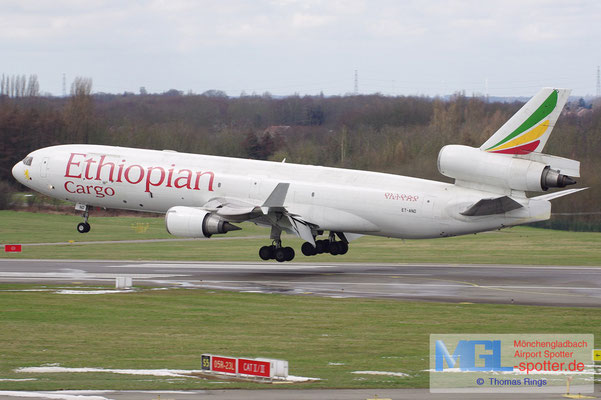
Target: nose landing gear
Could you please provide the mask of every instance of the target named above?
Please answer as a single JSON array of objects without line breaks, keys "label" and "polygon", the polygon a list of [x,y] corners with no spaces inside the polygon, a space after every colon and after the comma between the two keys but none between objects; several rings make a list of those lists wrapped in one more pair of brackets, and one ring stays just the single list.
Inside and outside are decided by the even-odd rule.
[{"label": "nose landing gear", "polygon": [[84,219],[84,222],[78,224],[77,227],[77,231],[80,233],[86,233],[90,231],[91,230],[91,226],[88,222],[89,215],[89,211],[91,207],[87,205],[77,204],[75,205],[76,210],[84,211],[83,215],[82,215]]},{"label": "nose landing gear", "polygon": [[89,223],[85,222],[81,223],[80,222],[77,226],[77,231],[80,233],[86,233],[90,231],[91,229],[91,227]]}]

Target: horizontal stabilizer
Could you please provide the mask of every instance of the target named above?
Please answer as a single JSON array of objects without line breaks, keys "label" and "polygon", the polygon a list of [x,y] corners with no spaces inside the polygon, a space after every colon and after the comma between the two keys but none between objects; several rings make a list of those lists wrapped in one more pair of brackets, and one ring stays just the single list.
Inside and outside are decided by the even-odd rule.
[{"label": "horizontal stabilizer", "polygon": [[461,213],[461,215],[468,216],[481,216],[498,214],[502,214],[522,207],[522,205],[516,201],[507,196],[490,199],[482,199],[470,207],[465,211]]},{"label": "horizontal stabilizer", "polygon": [[575,160],[539,153],[531,153],[524,155],[516,155],[515,157],[545,164],[564,175],[572,177],[580,177],[580,162]]},{"label": "horizontal stabilizer", "polygon": [[588,189],[588,187],[584,188],[570,189],[547,194],[531,198],[533,199],[531,200],[545,200],[549,201],[553,199],[561,197],[575,193],[584,190]]}]

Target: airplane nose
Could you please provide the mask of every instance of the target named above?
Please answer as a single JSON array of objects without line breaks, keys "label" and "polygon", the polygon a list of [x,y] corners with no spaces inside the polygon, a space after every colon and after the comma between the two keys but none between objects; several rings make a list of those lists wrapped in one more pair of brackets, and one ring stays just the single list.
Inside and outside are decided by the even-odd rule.
[{"label": "airplane nose", "polygon": [[13,166],[12,170],[12,174],[13,176],[18,182],[23,183],[24,179],[24,175],[22,163],[20,162],[19,162]]}]

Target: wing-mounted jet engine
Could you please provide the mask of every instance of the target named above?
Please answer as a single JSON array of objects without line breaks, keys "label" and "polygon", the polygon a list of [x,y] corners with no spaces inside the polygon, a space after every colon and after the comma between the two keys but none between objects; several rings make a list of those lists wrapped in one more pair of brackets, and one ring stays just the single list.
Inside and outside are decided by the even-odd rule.
[{"label": "wing-mounted jet engine", "polygon": [[172,236],[195,238],[209,238],[214,234],[224,234],[231,231],[242,229],[228,222],[216,215],[199,208],[180,206],[176,206],[169,209],[166,213],[165,217],[166,229]]}]

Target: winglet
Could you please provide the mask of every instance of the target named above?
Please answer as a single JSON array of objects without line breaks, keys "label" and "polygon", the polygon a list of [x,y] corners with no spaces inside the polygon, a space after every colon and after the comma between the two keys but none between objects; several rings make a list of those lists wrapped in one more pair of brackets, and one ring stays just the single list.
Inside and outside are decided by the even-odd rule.
[{"label": "winglet", "polygon": [[277,185],[261,207],[283,207],[287,194],[289,187],[290,183],[278,183]]}]

